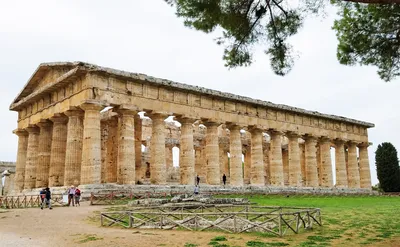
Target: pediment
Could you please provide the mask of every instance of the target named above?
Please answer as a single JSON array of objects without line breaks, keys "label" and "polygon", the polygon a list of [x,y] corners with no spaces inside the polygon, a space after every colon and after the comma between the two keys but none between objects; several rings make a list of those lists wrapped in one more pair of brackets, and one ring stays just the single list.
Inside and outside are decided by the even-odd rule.
[{"label": "pediment", "polygon": [[20,101],[26,97],[39,90],[50,83],[54,82],[58,78],[66,73],[76,66],[76,63],[64,62],[66,63],[43,63],[39,65],[39,66],[25,85],[18,95],[14,100],[11,105],[18,103]]}]

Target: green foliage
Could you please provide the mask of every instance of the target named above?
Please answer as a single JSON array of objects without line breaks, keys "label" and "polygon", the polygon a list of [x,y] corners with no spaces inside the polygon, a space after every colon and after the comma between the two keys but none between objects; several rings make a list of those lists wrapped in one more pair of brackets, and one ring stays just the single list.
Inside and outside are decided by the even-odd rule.
[{"label": "green foliage", "polygon": [[223,29],[222,36],[216,39],[217,44],[225,46],[223,58],[227,67],[232,68],[239,66],[249,66],[252,62],[253,58],[253,54],[252,50],[255,44],[262,43],[265,47],[265,53],[269,55],[273,71],[279,75],[285,75],[290,71],[294,63],[294,56],[292,47],[287,41],[289,37],[297,33],[302,26],[303,20],[307,13],[317,13],[323,5],[324,0],[301,0],[299,4],[294,7],[289,7],[290,0],[190,0],[165,0],[169,3],[176,6],[177,16],[183,18],[185,26],[207,33],[213,32],[217,27]]},{"label": "green foliage", "polygon": [[196,247],[200,245],[197,244],[189,243],[185,243],[184,247]]},{"label": "green foliage", "polygon": [[[176,15],[183,19],[186,26],[206,33],[210,33],[217,29],[222,30],[222,36],[216,39],[217,44],[225,46],[223,58],[227,67],[232,68],[240,66],[250,66],[253,60],[253,50],[256,44],[261,44],[264,48],[265,53],[269,56],[272,69],[277,75],[286,75],[292,69],[296,57],[292,47],[288,41],[289,37],[295,35],[301,28],[306,17],[320,14],[323,10],[328,1],[324,0],[299,0],[297,4],[290,0],[163,0],[176,7]],[[339,7],[338,13],[341,19],[335,21],[333,28],[336,32],[339,42],[337,49],[337,56],[340,63],[347,65],[370,65],[377,66],[379,77],[388,82],[400,74],[400,28],[398,24],[400,20],[400,4],[375,4],[355,3],[360,0],[331,0],[331,3]]]},{"label": "green foliage", "polygon": [[212,239],[210,240],[213,241],[227,241],[227,240],[225,236],[217,236]]},{"label": "green foliage", "polygon": [[375,154],[375,159],[377,171],[377,175],[380,185],[383,191],[387,192],[391,192],[400,191],[400,170],[399,163],[396,149],[391,143],[385,142],[381,144],[379,144]]},{"label": "green foliage", "polygon": [[288,246],[289,244],[281,242],[268,242],[252,241],[248,241],[246,244],[246,246],[251,247],[269,247],[284,246]]},{"label": "green foliage", "polygon": [[378,66],[378,75],[385,81],[390,81],[395,77],[400,75],[400,28],[398,24],[400,21],[400,4],[372,4],[344,3],[340,1],[332,1],[339,6],[338,14],[341,18],[335,21],[333,28],[336,32],[339,42],[337,49],[337,56],[340,63],[347,65],[356,65],[354,64]]}]

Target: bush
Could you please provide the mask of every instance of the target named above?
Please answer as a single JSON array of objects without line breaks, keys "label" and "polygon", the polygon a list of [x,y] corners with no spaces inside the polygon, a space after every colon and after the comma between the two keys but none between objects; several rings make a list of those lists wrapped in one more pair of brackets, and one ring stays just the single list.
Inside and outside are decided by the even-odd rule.
[{"label": "bush", "polygon": [[396,192],[400,191],[400,170],[399,163],[396,149],[391,143],[385,142],[378,146],[375,157],[377,173],[378,180],[381,187],[383,191],[388,192]]}]

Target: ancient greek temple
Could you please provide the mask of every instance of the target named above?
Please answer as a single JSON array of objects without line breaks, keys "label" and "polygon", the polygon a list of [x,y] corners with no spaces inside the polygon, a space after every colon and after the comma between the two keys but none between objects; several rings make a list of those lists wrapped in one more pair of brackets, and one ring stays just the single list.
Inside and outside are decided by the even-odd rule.
[{"label": "ancient greek temple", "polygon": [[[202,184],[221,185],[222,175],[226,174],[228,186],[235,187],[247,186],[353,188],[371,189],[370,169],[367,149],[369,145],[367,129],[375,126],[370,123],[306,110],[174,82],[145,75],[117,70],[80,62],[41,63],[9,109],[18,112],[18,128],[13,132],[19,137],[14,188],[19,191],[37,188],[75,185],[114,184],[137,186],[141,184],[167,185],[171,184],[194,185],[198,175]],[[178,148],[179,166],[173,164],[173,150]]]}]

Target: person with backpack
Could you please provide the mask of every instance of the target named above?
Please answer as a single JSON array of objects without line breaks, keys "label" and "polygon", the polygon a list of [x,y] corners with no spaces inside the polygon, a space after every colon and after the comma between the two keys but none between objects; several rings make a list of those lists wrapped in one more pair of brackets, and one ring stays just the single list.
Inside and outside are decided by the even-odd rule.
[{"label": "person with backpack", "polygon": [[76,187],[75,192],[75,206],[79,206],[78,205],[80,206],[80,202],[81,192],[78,187]]},{"label": "person with backpack", "polygon": [[40,192],[41,205],[40,203],[41,207],[42,211],[43,209],[43,204],[45,200],[46,193],[46,189],[44,187]]},{"label": "person with backpack", "polygon": [[51,204],[51,193],[49,188],[47,187],[45,190],[45,195],[44,199],[42,203],[41,209],[43,209],[44,206],[45,208],[47,204],[50,210],[52,209]]}]

